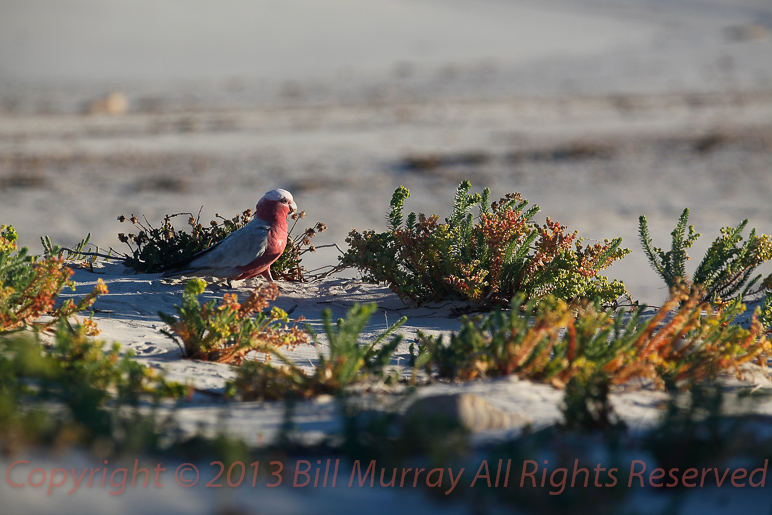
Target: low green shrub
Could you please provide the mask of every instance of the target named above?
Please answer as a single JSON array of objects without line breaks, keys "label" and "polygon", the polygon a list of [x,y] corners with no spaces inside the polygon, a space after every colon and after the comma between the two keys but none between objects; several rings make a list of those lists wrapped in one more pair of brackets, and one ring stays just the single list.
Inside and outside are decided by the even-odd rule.
[{"label": "low green shrub", "polygon": [[[119,240],[129,246],[131,255],[124,256],[125,265],[141,273],[155,273],[185,260],[220,241],[249,222],[252,216],[251,208],[230,219],[219,217],[221,222],[212,220],[207,227],[200,222],[201,217],[200,212],[196,217],[191,213],[178,213],[165,216],[160,228],[153,227],[145,217],[145,224],[132,214],[129,218],[122,215],[117,218],[122,223],[128,221],[137,229],[138,233],[118,234]],[[172,219],[179,216],[188,216],[187,223],[190,227],[190,232],[180,229],[175,229],[172,223]]]},{"label": "low green shrub", "polygon": [[639,233],[642,245],[652,267],[663,279],[669,288],[673,288],[681,281],[691,284],[698,285],[704,289],[704,299],[713,302],[726,301],[736,298],[742,299],[760,293],[772,285],[772,274],[759,284],[762,275],[752,276],[756,268],[772,257],[772,237],[765,234],[758,235],[754,228],[744,243],[742,233],[748,222],[747,218],[736,227],[724,227],[719,230],[721,234],[711,245],[691,276],[687,275],[685,263],[689,258],[687,251],[701,234],[696,233],[693,226],[687,226],[689,213],[688,207],[682,213],[672,234],[671,250],[667,251],[653,245],[645,215],[639,218]]},{"label": "low green shrub", "polygon": [[[566,227],[548,218],[543,226],[530,221],[539,209],[537,205],[526,210],[527,202],[517,193],[508,194],[497,203],[490,204],[490,193],[487,188],[480,194],[469,194],[470,181],[463,181],[457,189],[451,215],[441,224],[437,215],[427,216],[411,213],[403,223],[403,205],[410,191],[403,186],[395,190],[391,202],[388,231],[380,233],[351,231],[346,240],[350,247],[341,258],[341,264],[358,268],[366,282],[387,282],[391,289],[402,298],[418,302],[458,297],[489,305],[506,305],[517,292],[528,298],[544,298],[550,295],[563,299],[598,298],[606,302],[612,302],[627,294],[623,283],[616,280],[610,282],[598,273],[631,251],[620,247],[621,238],[585,246],[577,233],[566,233]],[[479,210],[476,221],[471,211],[475,207]]]},{"label": "low green shrub", "polygon": [[265,284],[251,293],[242,303],[238,303],[236,294],[225,294],[221,303],[213,300],[202,306],[197,298],[204,292],[206,281],[197,278],[187,281],[181,305],[175,305],[178,317],[159,312],[159,316],[170,329],[161,331],[178,344],[185,358],[240,364],[250,352],[270,353],[282,346],[292,347],[300,343],[307,343],[308,334],[296,325],[303,319],[298,319],[292,327],[287,326],[290,321],[287,313],[275,306],[268,311],[269,303],[278,297],[278,286],[274,283]]},{"label": "low green shrub", "polygon": [[90,444],[107,439],[113,446],[131,439],[125,431],[127,425],[134,425],[139,419],[124,419],[118,414],[121,406],[137,406],[143,396],[159,399],[165,397],[179,398],[189,393],[187,386],[167,381],[158,373],[134,361],[130,352],[121,356],[117,343],[104,352],[105,342],[89,338],[85,327],[67,324],[65,320],[60,320],[50,345],[43,344],[38,333],[20,332],[10,335],[0,335],[0,444],[4,452],[17,451],[31,445],[49,445]]},{"label": "low green shrub", "polygon": [[[273,352],[283,361],[283,366],[273,366],[270,362],[254,361],[244,362],[233,385],[244,400],[296,398],[306,398],[321,394],[339,394],[349,385],[357,381],[384,377],[385,369],[402,339],[401,335],[395,335],[388,343],[383,341],[407,320],[404,316],[371,342],[360,342],[360,335],[378,306],[371,304],[355,304],[347,313],[345,319],[341,319],[333,326],[329,309],[322,312],[323,325],[329,344],[329,354],[318,353],[318,362],[312,375],[307,374],[279,352]],[[318,344],[318,335],[312,331],[314,342]]]}]

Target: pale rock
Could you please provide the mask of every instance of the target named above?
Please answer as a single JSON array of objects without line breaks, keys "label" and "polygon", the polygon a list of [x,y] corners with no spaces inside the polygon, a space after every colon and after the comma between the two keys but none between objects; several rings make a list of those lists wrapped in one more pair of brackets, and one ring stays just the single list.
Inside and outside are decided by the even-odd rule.
[{"label": "pale rock", "polygon": [[526,418],[518,414],[508,412],[495,407],[479,396],[468,393],[444,394],[424,397],[414,402],[407,410],[405,414],[405,421],[410,424],[428,420],[446,419],[451,424],[455,423],[473,433],[489,430],[507,429],[513,427],[525,425],[530,422]]}]

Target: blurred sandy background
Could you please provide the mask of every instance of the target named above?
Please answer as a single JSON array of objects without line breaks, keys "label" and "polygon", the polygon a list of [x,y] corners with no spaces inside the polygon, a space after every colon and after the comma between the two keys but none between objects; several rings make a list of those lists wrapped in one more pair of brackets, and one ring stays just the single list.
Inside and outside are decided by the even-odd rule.
[{"label": "blurred sandy background", "polygon": [[[128,250],[115,236],[131,228],[116,221],[117,215],[144,214],[155,224],[167,213],[202,211],[205,220],[250,209],[265,191],[279,186],[291,190],[311,221],[324,221],[330,228],[316,243],[342,242],[351,227],[383,229],[390,194],[402,183],[412,190],[407,209],[446,216],[456,184],[467,177],[478,190],[489,185],[495,198],[514,190],[542,207],[542,213],[593,239],[621,236],[634,252],[608,272],[625,281],[634,298],[657,304],[665,294],[660,281],[649,268],[637,239],[638,215],[647,214],[657,244],[669,246],[669,235],[683,207],[691,207],[691,221],[703,235],[692,254],[699,257],[722,225],[734,225],[746,217],[761,232],[772,233],[772,6],[769,0],[350,0],[198,1],[0,0],[0,223],[15,225],[24,244],[40,252],[39,236],[46,234],[59,244],[72,245],[90,232],[99,246]],[[336,263],[336,253],[319,251],[307,265]]]}]

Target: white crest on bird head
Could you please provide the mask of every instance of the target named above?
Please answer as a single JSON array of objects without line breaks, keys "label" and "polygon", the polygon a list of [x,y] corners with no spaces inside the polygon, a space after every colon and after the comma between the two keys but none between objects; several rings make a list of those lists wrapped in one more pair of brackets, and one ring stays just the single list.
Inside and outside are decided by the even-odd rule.
[{"label": "white crest on bird head", "polygon": [[263,198],[267,200],[276,201],[280,201],[286,199],[293,203],[294,200],[292,195],[289,191],[282,189],[273,189],[265,194]]},{"label": "white crest on bird head", "polygon": [[292,194],[288,191],[283,189],[274,189],[269,191],[262,197],[258,203],[258,205],[264,201],[272,201],[277,202],[288,201],[286,202],[290,207],[292,212],[297,212],[297,206],[294,201]]}]

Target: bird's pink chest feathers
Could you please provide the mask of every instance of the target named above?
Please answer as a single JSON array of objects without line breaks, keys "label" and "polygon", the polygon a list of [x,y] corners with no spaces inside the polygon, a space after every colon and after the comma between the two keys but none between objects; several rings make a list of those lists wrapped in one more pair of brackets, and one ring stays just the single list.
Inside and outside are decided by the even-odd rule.
[{"label": "bird's pink chest feathers", "polygon": [[235,280],[246,279],[260,275],[267,271],[274,262],[282,255],[287,243],[288,231],[286,219],[287,214],[286,210],[280,209],[260,213],[260,206],[258,206],[258,211],[255,216],[262,220],[269,221],[271,225],[267,238],[267,245],[264,253],[254,260],[246,265],[236,267],[241,273]]}]

